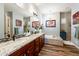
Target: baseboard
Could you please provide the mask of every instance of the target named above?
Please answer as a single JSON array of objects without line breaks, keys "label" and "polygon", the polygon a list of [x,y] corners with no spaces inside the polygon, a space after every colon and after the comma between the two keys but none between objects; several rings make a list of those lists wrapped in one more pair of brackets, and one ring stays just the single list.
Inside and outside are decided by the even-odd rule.
[{"label": "baseboard", "polygon": [[64,44],[72,45],[76,47],[78,50],[79,48],[79,46],[78,46],[72,42],[70,41],[64,41]]},{"label": "baseboard", "polygon": [[78,47],[77,45],[73,43],[75,47],[79,49],[79,45]]}]

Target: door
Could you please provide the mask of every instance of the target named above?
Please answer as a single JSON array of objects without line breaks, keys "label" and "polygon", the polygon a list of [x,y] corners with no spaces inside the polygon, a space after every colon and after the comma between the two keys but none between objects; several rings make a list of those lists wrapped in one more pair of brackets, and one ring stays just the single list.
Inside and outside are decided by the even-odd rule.
[{"label": "door", "polygon": [[[65,37],[66,35],[66,40],[69,40],[67,41],[71,40],[71,12],[70,11],[68,12],[61,12],[60,15],[60,32],[66,33],[66,34]],[[60,33],[60,35],[61,35],[61,34]],[[63,36],[64,36],[64,35],[63,34]]]},{"label": "door", "polygon": [[5,14],[5,21],[4,25],[5,31],[4,30],[5,34],[4,32],[5,38],[9,38],[7,37],[11,38],[12,36],[12,19],[11,12],[9,15],[9,12]]}]

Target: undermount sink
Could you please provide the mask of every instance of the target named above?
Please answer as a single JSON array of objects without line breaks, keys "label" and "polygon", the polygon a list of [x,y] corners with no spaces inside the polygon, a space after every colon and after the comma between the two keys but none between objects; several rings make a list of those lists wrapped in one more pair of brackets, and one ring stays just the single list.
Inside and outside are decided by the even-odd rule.
[{"label": "undermount sink", "polygon": [[2,38],[1,40],[0,38],[0,43],[6,42],[12,40],[7,38]]},{"label": "undermount sink", "polygon": [[7,40],[3,41],[4,40],[0,41],[1,43],[0,42],[0,47],[9,46],[10,45],[14,46],[15,44],[18,45],[26,41],[29,41],[29,37],[21,37],[23,38],[18,38],[14,40],[16,41],[11,40]]},{"label": "undermount sink", "polygon": [[13,41],[6,41],[8,42],[3,42],[0,44],[0,48],[2,45],[2,47],[7,46],[13,43]]}]

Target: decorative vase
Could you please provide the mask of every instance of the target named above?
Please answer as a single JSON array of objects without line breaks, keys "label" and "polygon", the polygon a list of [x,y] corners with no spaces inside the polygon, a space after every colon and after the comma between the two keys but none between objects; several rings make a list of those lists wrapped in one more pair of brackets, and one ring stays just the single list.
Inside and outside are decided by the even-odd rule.
[{"label": "decorative vase", "polygon": [[40,29],[39,32],[42,33],[42,29]]}]

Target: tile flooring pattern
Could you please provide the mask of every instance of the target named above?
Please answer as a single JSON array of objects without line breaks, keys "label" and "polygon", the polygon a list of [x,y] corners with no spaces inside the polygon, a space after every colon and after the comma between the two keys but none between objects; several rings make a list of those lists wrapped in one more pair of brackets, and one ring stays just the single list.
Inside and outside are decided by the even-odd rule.
[{"label": "tile flooring pattern", "polygon": [[71,45],[65,45],[65,43],[63,47],[62,47],[54,45],[47,44],[46,43],[41,51],[40,50],[39,56],[79,56],[79,49],[78,49],[75,47]]}]

